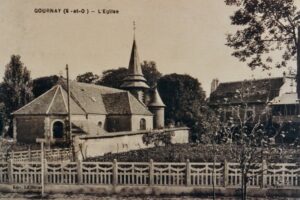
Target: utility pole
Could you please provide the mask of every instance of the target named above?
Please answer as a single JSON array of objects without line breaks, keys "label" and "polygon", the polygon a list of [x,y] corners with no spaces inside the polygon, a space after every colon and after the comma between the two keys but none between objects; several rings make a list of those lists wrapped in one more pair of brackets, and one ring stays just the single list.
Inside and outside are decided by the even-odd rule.
[{"label": "utility pole", "polygon": [[68,131],[67,139],[69,143],[70,146],[69,147],[72,152],[72,156],[74,160],[75,156],[75,151],[73,142],[72,129],[71,115],[70,102],[70,97],[71,93],[70,88],[70,83],[69,72],[68,63],[66,66],[67,82],[67,88],[68,96],[67,100],[68,112],[68,128],[67,133]]},{"label": "utility pole", "polygon": [[68,113],[68,139],[71,143],[73,141],[71,141],[72,139],[72,129],[71,118],[70,103],[70,87],[69,76],[69,72],[68,63],[66,66],[67,83],[67,87],[68,97],[67,99]]},{"label": "utility pole", "polygon": [[297,47],[296,45],[297,53],[296,51],[297,55],[297,72],[296,79],[297,89],[296,89],[298,101],[300,102],[299,100],[300,98],[300,26],[297,27],[298,30],[297,33],[298,31],[297,36],[298,34],[297,41],[297,45],[296,43]]}]

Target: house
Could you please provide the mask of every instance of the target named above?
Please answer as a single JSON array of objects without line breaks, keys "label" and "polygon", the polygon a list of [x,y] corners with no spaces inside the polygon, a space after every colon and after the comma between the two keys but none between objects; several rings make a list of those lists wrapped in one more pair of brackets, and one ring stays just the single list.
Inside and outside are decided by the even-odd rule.
[{"label": "house", "polygon": [[[129,65],[129,75],[125,78],[121,89],[111,88],[97,85],[81,83],[73,81],[69,82],[70,94],[70,109],[72,132],[73,134],[91,136],[96,136],[106,134],[110,132],[131,132],[164,128],[164,105],[157,90],[148,86],[142,72],[137,50],[136,42],[134,38]],[[35,143],[36,138],[45,138],[49,140],[56,141],[65,140],[67,136],[65,131],[68,124],[67,119],[69,111],[68,108],[68,89],[66,80],[60,79],[58,84],[34,100],[13,113],[13,126],[14,140],[18,142],[27,143]],[[145,95],[152,94],[146,98]]]},{"label": "house", "polygon": [[237,120],[238,115],[243,119],[251,119],[255,123],[259,117],[261,121],[268,122],[268,127],[272,127],[269,131],[273,132],[276,137],[283,131],[290,134],[290,141],[292,141],[299,136],[295,136],[296,132],[299,132],[300,128],[300,106],[296,91],[295,75],[290,72],[288,75],[284,73],[283,77],[261,79],[240,81],[233,82],[219,83],[217,79],[212,80],[211,94],[209,100],[210,107],[220,111],[223,122],[229,119]]},{"label": "house", "polygon": [[[284,83],[284,79],[281,77],[276,78],[262,79],[253,80],[249,80],[232,82],[227,82],[218,84],[214,89],[212,86],[212,92],[209,98],[209,104],[211,108],[217,109],[221,109],[221,116],[223,120],[227,120],[232,117],[236,119],[236,109],[234,108],[239,108],[240,112],[240,116],[244,116],[244,113],[246,113],[247,117],[255,116],[259,116],[265,113],[268,102],[279,95],[280,89]],[[212,85],[216,85],[217,80],[213,80]]]},{"label": "house", "polygon": [[295,74],[291,74],[286,75],[287,80],[285,85],[281,88],[281,90],[280,94],[269,102],[269,107],[271,108],[272,114],[272,121],[279,124],[282,123],[292,123],[290,122],[296,123],[300,123],[300,104],[296,91],[296,87]]}]

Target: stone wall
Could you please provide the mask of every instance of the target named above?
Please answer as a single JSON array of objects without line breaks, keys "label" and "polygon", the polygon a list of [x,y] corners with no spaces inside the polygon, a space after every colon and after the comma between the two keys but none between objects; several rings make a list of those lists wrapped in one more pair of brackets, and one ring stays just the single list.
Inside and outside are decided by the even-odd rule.
[{"label": "stone wall", "polygon": [[131,128],[132,131],[137,131],[141,130],[140,127],[140,123],[141,119],[145,119],[146,123],[146,130],[150,130],[153,129],[153,116],[136,115],[132,115],[131,120],[132,127]]},{"label": "stone wall", "polygon": [[[136,132],[129,132],[109,133],[99,136],[79,136],[75,138],[75,150],[79,159],[90,157],[100,156],[109,153],[115,153],[126,152],[132,150],[142,149],[151,147],[155,146],[153,144],[147,145],[143,143],[143,135],[149,133],[149,131],[138,131]],[[166,129],[164,131],[171,131],[175,133],[172,134],[171,143],[188,143],[189,139],[189,129],[185,127],[178,128]]]}]

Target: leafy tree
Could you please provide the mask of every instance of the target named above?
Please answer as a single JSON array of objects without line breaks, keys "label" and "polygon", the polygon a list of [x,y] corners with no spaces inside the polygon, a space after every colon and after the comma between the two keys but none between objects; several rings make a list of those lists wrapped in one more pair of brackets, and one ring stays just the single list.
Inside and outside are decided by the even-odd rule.
[{"label": "leafy tree", "polygon": [[147,84],[152,88],[156,86],[157,82],[162,75],[157,69],[156,64],[154,61],[145,61],[141,64],[142,70],[142,71],[146,80],[147,80]]},{"label": "leafy tree", "polygon": [[4,135],[3,134],[5,123],[4,125],[5,120],[4,122],[5,118],[5,112],[4,105],[1,101],[0,106],[0,135]]},{"label": "leafy tree", "polygon": [[99,78],[100,77],[96,74],[91,73],[93,72],[87,72],[83,74],[77,76],[76,79],[78,82],[89,83],[95,83]]},{"label": "leafy tree", "polygon": [[30,76],[30,72],[24,65],[21,61],[21,57],[18,55],[12,55],[10,62],[6,65],[6,69],[5,71],[0,93],[2,97],[3,102],[5,106],[4,109],[6,123],[10,123],[10,130],[11,126],[12,118],[10,114],[14,111],[18,109],[29,102],[33,98],[32,89],[32,82]]},{"label": "leafy tree", "polygon": [[166,75],[159,79],[158,84],[158,89],[160,94],[163,101],[166,105],[165,116],[167,122],[173,122],[177,124],[184,124],[191,128],[192,132],[192,139],[194,140],[199,139],[199,135],[196,133],[201,133],[203,130],[202,121],[203,123],[203,116],[201,110],[205,102],[205,93],[201,87],[201,85],[198,80],[188,75],[170,74]]},{"label": "leafy tree", "polygon": [[[124,79],[128,74],[128,69],[123,67],[119,67],[121,68],[107,70],[102,72],[102,76],[99,81],[95,83],[98,84],[110,87],[119,88],[122,84]],[[147,80],[147,84],[151,87],[153,87],[157,84],[157,80],[161,77],[161,73],[157,70],[156,63],[153,61],[144,61],[141,65],[143,74],[146,80]]]},{"label": "leafy tree", "polygon": [[124,68],[125,67],[121,67],[117,69],[113,69],[107,70],[102,72],[102,76],[101,78],[96,84],[102,85],[115,88],[120,88],[123,82],[123,80],[128,74],[128,69]]},{"label": "leafy tree", "polygon": [[56,85],[59,79],[59,77],[55,75],[50,76],[40,77],[33,80],[33,87],[32,91],[35,97],[37,97],[44,93],[50,89],[55,85]]},{"label": "leafy tree", "polygon": [[[264,153],[271,148],[272,140],[281,133],[280,127],[277,127],[278,131],[274,129],[274,133],[270,133],[270,129],[271,127],[275,128],[270,122],[267,117],[269,113],[268,105],[264,103],[264,109],[260,112],[246,112],[253,108],[250,101],[249,104],[249,95],[256,92],[258,88],[250,82],[245,82],[232,94],[234,99],[230,100],[223,98],[227,105],[225,106],[214,107],[211,115],[214,116],[209,122],[206,126],[206,131],[213,144],[223,142],[231,143],[228,145],[231,150],[231,154],[234,155],[234,160],[239,163],[236,169],[240,172],[241,182],[241,195],[242,199],[247,199],[247,187],[250,181],[259,178],[254,173],[263,173],[264,169],[262,165],[264,159],[265,161]],[[230,117],[225,119],[223,114],[230,111]]]},{"label": "leafy tree", "polygon": [[[300,33],[300,12],[296,7],[293,0],[225,0],[225,3],[230,6],[235,6],[238,8],[231,17],[231,24],[240,28],[233,34],[229,34],[227,38],[228,46],[234,49],[232,55],[236,57],[241,61],[248,62],[248,66],[252,68],[261,67],[264,69],[269,69],[273,67],[283,67],[287,66],[289,60],[297,60],[297,83],[298,99],[300,96],[300,45],[299,39]],[[271,54],[275,51],[279,52],[282,55],[280,60],[273,60],[275,54]]]}]

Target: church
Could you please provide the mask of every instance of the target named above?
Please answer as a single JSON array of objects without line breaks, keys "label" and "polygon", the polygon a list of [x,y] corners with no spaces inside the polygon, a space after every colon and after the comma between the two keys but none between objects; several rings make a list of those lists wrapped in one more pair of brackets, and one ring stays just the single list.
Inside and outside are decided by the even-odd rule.
[{"label": "church", "polygon": [[117,89],[98,85],[81,83],[74,81],[69,81],[70,95],[68,97],[68,90],[67,81],[64,79],[59,80],[58,84],[31,102],[12,113],[13,117],[13,134],[15,142],[28,143],[35,143],[37,138],[45,138],[52,141],[64,141],[66,137],[66,128],[68,124],[67,120],[69,112],[68,107],[68,101],[69,103],[72,132],[73,135],[96,136],[107,135],[111,132],[124,132],[147,131],[164,128],[164,112],[165,106],[156,88],[149,88],[143,75],[139,59],[137,47],[135,39],[133,41],[128,70],[130,74],[123,80],[122,89]]}]

